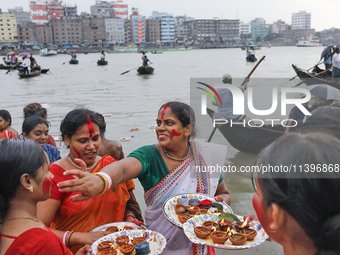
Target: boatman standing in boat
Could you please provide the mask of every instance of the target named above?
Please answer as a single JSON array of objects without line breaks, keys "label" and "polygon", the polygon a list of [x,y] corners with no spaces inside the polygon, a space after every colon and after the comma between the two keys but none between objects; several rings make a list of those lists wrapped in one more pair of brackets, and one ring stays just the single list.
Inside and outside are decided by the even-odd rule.
[{"label": "boatman standing in boat", "polygon": [[[217,92],[220,96],[222,103],[222,105],[220,104],[218,99],[216,95],[214,95],[218,108],[218,113],[214,113],[214,119],[219,119],[223,118],[230,119],[234,121],[241,121],[245,120],[248,121],[251,119],[245,116],[247,115],[234,115],[233,112],[233,95],[229,89],[225,88],[217,88],[216,90]],[[229,73],[225,73],[221,81],[225,84],[232,84],[232,77]],[[249,78],[246,78],[246,80],[243,86],[235,86],[238,88],[243,92],[247,89],[247,85],[249,81]],[[213,100],[213,105],[215,105],[215,103]]]},{"label": "boatman standing in boat", "polygon": [[102,50],[101,53],[101,59],[104,60],[105,58],[105,50]]},{"label": "boatman standing in boat", "polygon": [[143,66],[146,67],[148,66],[148,62],[150,62],[151,63],[145,54],[144,52],[142,58],[143,62]]},{"label": "boatman standing in boat", "polygon": [[31,69],[30,64],[31,66],[31,62],[29,58],[28,59],[28,54],[26,53],[24,53],[23,58],[23,63],[22,61],[21,65],[24,69],[24,73],[26,74],[30,74]]},{"label": "boatman standing in boat", "polygon": [[340,63],[340,48],[337,46],[335,50],[335,52],[332,59],[332,76],[333,80],[339,81],[339,77]]}]

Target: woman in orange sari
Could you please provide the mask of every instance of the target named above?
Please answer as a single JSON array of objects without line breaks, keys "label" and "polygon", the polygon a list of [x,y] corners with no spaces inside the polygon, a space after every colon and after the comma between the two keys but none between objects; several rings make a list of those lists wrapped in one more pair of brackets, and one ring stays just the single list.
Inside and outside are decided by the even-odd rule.
[{"label": "woman in orange sari", "polygon": [[109,189],[101,195],[80,203],[69,203],[77,193],[60,193],[57,183],[66,180],[71,180],[75,178],[71,176],[64,176],[63,173],[67,170],[78,168],[93,174],[98,174],[106,185],[110,185],[107,181],[106,177],[97,173],[104,167],[116,161],[108,155],[104,157],[98,156],[99,148],[101,143],[100,136],[100,127],[101,123],[96,112],[85,109],[77,109],[68,113],[62,122],[60,128],[64,142],[70,150],[70,154],[66,157],[51,164],[50,170],[54,177],[52,184],[51,195],[50,199],[38,205],[38,218],[53,229],[60,230],[56,232],[62,239],[67,231],[71,231],[72,235],[69,239],[69,246],[75,246],[70,250],[75,251],[85,244],[91,244],[106,234],[105,232],[85,233],[80,232],[88,232],[94,228],[104,224],[115,222],[131,221],[143,224],[135,219],[140,215],[135,215],[133,211],[129,209],[128,202],[131,197],[130,193],[135,188],[133,180],[122,183]]}]

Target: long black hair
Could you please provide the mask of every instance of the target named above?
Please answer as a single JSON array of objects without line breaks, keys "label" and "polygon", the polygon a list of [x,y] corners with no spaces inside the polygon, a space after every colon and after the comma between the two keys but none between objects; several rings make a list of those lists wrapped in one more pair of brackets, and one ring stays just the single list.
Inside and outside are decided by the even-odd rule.
[{"label": "long black hair", "polygon": [[34,179],[37,175],[37,170],[44,165],[48,163],[44,152],[40,145],[31,139],[26,139],[16,138],[14,139],[4,139],[0,140],[0,220],[3,220],[6,216],[10,207],[10,202],[15,196],[17,190],[20,184],[20,179],[22,175],[26,173]]},{"label": "long black hair", "polygon": [[166,106],[170,107],[171,108],[171,112],[179,119],[182,125],[182,127],[186,127],[187,125],[191,124],[192,129],[191,127],[190,139],[194,139],[196,136],[196,131],[195,124],[196,126],[195,114],[192,108],[188,105],[184,103],[175,101],[171,101],[161,106],[158,112]]},{"label": "long black hair", "polygon": [[0,115],[5,121],[9,121],[9,125],[7,126],[11,126],[12,120],[10,113],[6,110],[2,109],[1,111],[0,109]]},{"label": "long black hair", "polygon": [[[324,133],[309,133],[305,134],[291,133],[281,137],[262,151],[258,158],[257,164],[262,167],[297,166],[297,173],[292,170],[282,175],[282,172],[268,171],[258,176],[258,181],[265,201],[267,205],[276,203],[294,218],[304,230],[309,238],[314,242],[319,254],[335,255],[340,253],[340,181],[339,177],[340,159],[340,141],[331,135]],[[316,172],[317,167],[326,171],[321,174]],[[309,169],[309,173],[304,171],[300,172],[300,165],[303,170]],[[314,167],[315,172],[311,173]]]}]

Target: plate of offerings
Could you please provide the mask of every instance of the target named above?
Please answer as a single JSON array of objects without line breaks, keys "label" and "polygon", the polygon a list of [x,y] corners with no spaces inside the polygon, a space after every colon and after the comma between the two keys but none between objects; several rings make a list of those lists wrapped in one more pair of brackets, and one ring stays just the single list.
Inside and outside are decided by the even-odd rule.
[{"label": "plate of offerings", "polygon": [[105,231],[110,231],[113,233],[122,231],[127,230],[145,229],[144,227],[136,225],[135,223],[131,222],[112,222],[114,223],[110,223],[103,225],[99,226],[95,228],[88,232]]},{"label": "plate of offerings", "polygon": [[[249,249],[257,246],[264,242],[268,237],[261,225],[258,221],[244,221],[242,216],[232,215],[238,218],[237,222],[230,217],[222,218],[215,214],[204,214],[202,215],[198,215],[188,220],[183,226],[184,232],[191,242],[209,246],[220,249],[231,250]],[[228,214],[223,214],[230,216]]]},{"label": "plate of offerings", "polygon": [[166,245],[166,241],[165,237],[161,234],[157,232],[149,230],[127,230],[110,234],[103,237],[98,240],[91,245],[92,252],[88,252],[88,255],[101,255],[108,254],[112,255],[116,254],[117,255],[152,254],[161,254]]},{"label": "plate of offerings", "polygon": [[192,194],[181,194],[173,196],[169,198],[164,202],[163,207],[163,213],[168,220],[175,225],[182,228],[184,223],[189,219],[197,215],[205,214],[224,213],[233,213],[233,212],[230,206],[224,202],[218,202],[211,196],[203,194],[197,193]]}]

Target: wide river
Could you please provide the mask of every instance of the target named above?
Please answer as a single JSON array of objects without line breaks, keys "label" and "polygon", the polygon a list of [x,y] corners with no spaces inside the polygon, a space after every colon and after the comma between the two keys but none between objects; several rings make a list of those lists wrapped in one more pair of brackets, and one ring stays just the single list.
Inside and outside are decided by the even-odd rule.
[{"label": "wide river", "polygon": [[[106,58],[110,63],[106,66],[97,66],[96,61],[101,54],[78,54],[79,65],[68,65],[70,55],[59,55],[55,57],[46,57],[34,56],[39,64],[44,68],[50,68],[51,72],[31,79],[19,79],[16,71],[11,71],[8,75],[4,69],[0,74],[1,91],[0,96],[0,109],[7,109],[12,115],[12,126],[20,133],[23,119],[23,107],[29,103],[36,102],[48,105],[48,119],[51,124],[50,134],[54,137],[59,136],[59,126],[61,121],[68,112],[78,106],[84,106],[103,114],[113,114],[106,118],[107,125],[106,138],[119,140],[122,137],[129,137],[130,141],[122,142],[125,155],[142,146],[157,143],[156,135],[149,125],[154,125],[159,107],[165,102],[175,100],[190,103],[190,78],[221,78],[226,71],[236,78],[246,77],[255,64],[245,62],[245,52],[238,48],[231,49],[190,50],[183,52],[166,52],[162,54],[147,54],[155,69],[154,75],[138,75],[135,69],[123,75],[119,74],[142,64],[141,55],[132,53],[114,54],[106,54]],[[299,82],[298,78],[288,82],[296,74],[290,65],[295,64],[304,69],[308,69],[318,62],[323,48],[271,47],[256,51],[256,55],[259,60],[265,54],[265,59],[258,67],[250,78],[280,78],[283,86],[292,86]],[[231,207],[236,214],[242,215],[254,212],[251,201],[254,193],[249,173],[230,179],[226,173],[224,179],[230,191],[232,199]],[[229,144],[225,164],[234,166],[253,165],[257,155],[240,152]],[[266,242],[254,249],[242,251],[228,251],[218,250],[218,254],[282,254],[282,247],[274,242]],[[136,184],[136,193],[138,201],[144,212],[143,190],[137,179]],[[210,125],[202,128],[198,127],[198,137],[207,139],[212,129]],[[228,143],[217,130],[211,142]],[[271,102],[270,93],[258,93],[257,100]],[[64,144],[57,142],[64,158],[68,153]],[[129,128],[139,128],[138,132],[130,132]]]}]

